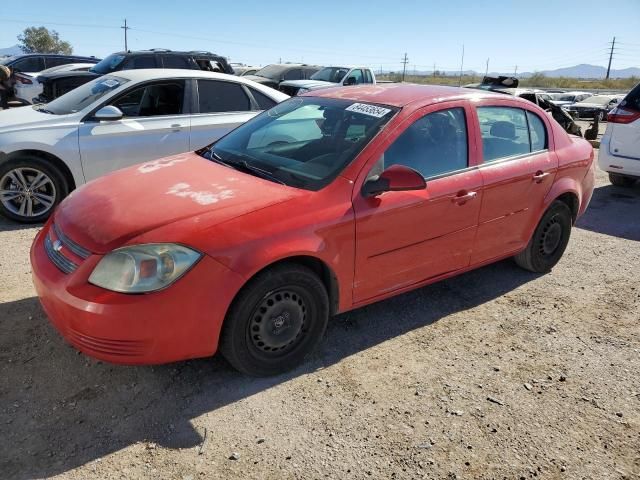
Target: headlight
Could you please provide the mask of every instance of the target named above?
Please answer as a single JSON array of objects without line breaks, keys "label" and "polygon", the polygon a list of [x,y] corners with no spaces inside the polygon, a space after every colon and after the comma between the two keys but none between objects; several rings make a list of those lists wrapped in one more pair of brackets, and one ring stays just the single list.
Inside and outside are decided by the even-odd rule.
[{"label": "headlight", "polygon": [[184,275],[201,257],[200,253],[189,248],[175,244],[143,244],[134,246],[117,249],[104,256],[95,267],[89,278],[89,282],[97,286],[113,291],[125,293],[137,293],[150,292],[166,287]]},{"label": "headlight", "polygon": [[296,95],[300,95],[302,94],[310,91],[310,89],[306,88],[299,88],[297,92],[296,91]]}]

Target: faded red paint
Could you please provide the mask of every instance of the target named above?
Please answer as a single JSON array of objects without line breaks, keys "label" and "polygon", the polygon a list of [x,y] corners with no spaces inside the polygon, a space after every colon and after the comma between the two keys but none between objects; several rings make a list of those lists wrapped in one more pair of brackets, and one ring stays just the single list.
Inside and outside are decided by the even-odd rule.
[{"label": "faded red paint", "polygon": [[[406,85],[378,85],[316,91],[311,95],[353,99],[403,107],[393,120],[330,185],[316,192],[287,187],[220,166],[193,154],[185,154],[115,172],[80,188],[64,201],[35,239],[31,253],[35,287],[52,322],[72,344],[89,355],[116,363],[159,363],[214,354],[226,311],[239,290],[253,275],[277,261],[297,256],[313,257],[324,263],[334,275],[338,286],[337,311],[347,311],[515,254],[523,249],[548,205],[562,194],[574,194],[582,215],[593,192],[593,151],[585,140],[568,137],[561,127],[536,105],[517,98],[455,88]],[[469,136],[469,167],[464,173],[428,181],[426,190],[387,193],[366,199],[359,193],[369,171],[384,150],[416,119],[429,112],[458,105],[465,109]],[[117,247],[151,242],[176,242],[204,252],[204,259],[168,289],[144,295],[127,295],[99,289],[86,281],[101,256]],[[549,136],[549,150],[517,161],[483,165],[480,132],[474,105],[518,106],[535,112],[545,121]],[[94,253],[69,275],[61,273],[43,252],[43,241],[54,221],[74,241]]]}]

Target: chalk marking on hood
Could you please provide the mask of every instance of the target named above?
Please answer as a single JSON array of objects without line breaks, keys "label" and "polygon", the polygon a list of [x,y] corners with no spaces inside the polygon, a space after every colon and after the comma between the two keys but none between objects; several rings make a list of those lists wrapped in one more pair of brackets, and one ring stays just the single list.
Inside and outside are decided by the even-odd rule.
[{"label": "chalk marking on hood", "polygon": [[223,186],[213,185],[220,191],[216,192],[191,190],[191,186],[187,183],[182,182],[176,184],[169,188],[169,189],[166,193],[182,198],[189,198],[201,205],[210,205],[226,199],[233,198],[234,195],[234,191]]}]

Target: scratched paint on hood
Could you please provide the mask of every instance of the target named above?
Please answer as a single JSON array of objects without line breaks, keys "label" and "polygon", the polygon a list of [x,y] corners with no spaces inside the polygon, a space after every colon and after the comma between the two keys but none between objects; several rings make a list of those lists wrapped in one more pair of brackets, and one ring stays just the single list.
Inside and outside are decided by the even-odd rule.
[{"label": "scratched paint on hood", "polygon": [[217,192],[207,191],[200,191],[192,190],[190,184],[182,182],[171,186],[167,192],[167,194],[174,195],[181,198],[188,198],[201,205],[208,205],[216,203],[222,200],[229,199],[234,196],[234,191],[223,186],[215,184],[211,185],[218,190]]}]

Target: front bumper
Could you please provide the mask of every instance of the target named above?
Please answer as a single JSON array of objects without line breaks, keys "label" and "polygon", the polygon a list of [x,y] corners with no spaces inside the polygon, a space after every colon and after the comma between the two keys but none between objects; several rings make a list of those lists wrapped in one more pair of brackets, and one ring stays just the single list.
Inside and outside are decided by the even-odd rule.
[{"label": "front bumper", "polygon": [[156,364],[213,355],[217,349],[220,330],[230,302],[243,283],[242,278],[208,256],[204,256],[193,268],[177,281],[165,289],[147,294],[122,294],[106,290],[88,283],[87,278],[102,256],[92,254],[68,275],[55,266],[45,251],[44,241],[50,230],[51,221],[37,235],[31,249],[31,258],[33,282],[41,303],[51,322],[69,343],[85,354],[111,363],[128,364]]}]

